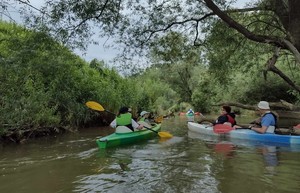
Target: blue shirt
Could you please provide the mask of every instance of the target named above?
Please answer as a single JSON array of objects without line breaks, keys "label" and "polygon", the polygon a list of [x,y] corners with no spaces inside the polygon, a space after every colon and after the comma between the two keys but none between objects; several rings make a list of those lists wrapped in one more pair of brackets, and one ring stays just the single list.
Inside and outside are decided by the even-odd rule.
[{"label": "blue shirt", "polygon": [[271,126],[275,126],[276,123],[275,118],[271,113],[266,113],[262,118],[261,122],[261,126],[265,126],[267,127]]}]

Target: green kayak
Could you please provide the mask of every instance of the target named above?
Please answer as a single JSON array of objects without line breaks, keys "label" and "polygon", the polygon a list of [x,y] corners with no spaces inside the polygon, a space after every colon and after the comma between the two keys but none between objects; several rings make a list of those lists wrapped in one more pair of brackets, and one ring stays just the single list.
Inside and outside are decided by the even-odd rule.
[{"label": "green kayak", "polygon": [[135,142],[147,140],[153,137],[159,135],[153,131],[159,132],[158,131],[161,129],[161,124],[158,124],[153,127],[150,129],[154,130],[154,131],[149,130],[148,129],[144,129],[140,131],[131,132],[127,133],[114,133],[110,135],[106,136],[96,140],[96,144],[97,143],[99,148],[102,149],[129,144],[135,143]]}]

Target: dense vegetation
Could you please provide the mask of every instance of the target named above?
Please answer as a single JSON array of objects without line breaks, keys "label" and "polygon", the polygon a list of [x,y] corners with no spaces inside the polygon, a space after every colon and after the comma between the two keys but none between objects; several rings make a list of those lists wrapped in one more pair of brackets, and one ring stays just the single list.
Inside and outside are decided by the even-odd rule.
[{"label": "dense vegetation", "polygon": [[[98,1],[79,2],[71,0],[54,2],[49,0],[49,7],[42,7],[41,14],[54,9],[43,16],[29,14],[28,21],[35,18],[30,29],[12,23],[0,22],[0,94],[0,130],[2,138],[18,142],[31,136],[43,135],[64,130],[73,130],[96,123],[106,124],[113,118],[105,113],[94,113],[85,106],[85,101],[94,100],[99,102],[107,109],[116,113],[120,106],[131,106],[135,113],[146,110],[162,115],[185,110],[191,107],[203,113],[209,113],[218,108],[216,104],[226,101],[254,104],[261,100],[276,101],[282,99],[295,104],[300,102],[298,86],[300,82],[298,61],[297,40],[295,30],[289,32],[294,26],[285,25],[284,15],[277,14],[279,4],[272,4],[272,0],[256,4],[251,13],[233,11],[228,15],[223,16],[213,2],[209,0],[199,3],[199,9],[187,9],[191,6],[195,7],[194,3],[182,2],[173,7],[158,3],[157,7],[145,7],[137,1],[128,5],[138,15],[150,16],[148,22],[131,21],[132,17],[123,13],[118,1],[107,1],[105,5]],[[69,48],[86,46],[84,40],[92,34],[88,21],[100,22],[103,28],[100,33],[114,35],[120,38],[117,45],[126,45],[124,54],[132,48],[134,52],[146,53],[149,67],[125,76],[120,73],[122,69],[107,64],[96,59],[87,62],[75,55]],[[173,20],[172,13],[182,12],[182,17],[190,18],[181,23]],[[201,34],[189,29],[189,24],[197,21],[197,27],[201,24]],[[170,30],[180,23],[185,30]],[[216,1],[224,10],[228,5],[222,1]],[[137,63],[127,63],[126,67],[137,68]],[[3,0],[1,9],[5,10],[9,2]],[[199,19],[192,18],[193,14],[204,16]],[[248,26],[246,30],[235,21]],[[201,8],[208,6],[213,12]],[[219,15],[221,20],[210,16]],[[99,10],[104,11],[98,15]],[[227,28],[229,23],[232,28]]]},{"label": "dense vegetation", "polygon": [[2,22],[0,25],[0,36],[1,40],[0,45],[1,52],[0,67],[0,77],[1,81],[0,90],[1,95],[0,98],[0,130],[3,136],[7,135],[13,140],[24,135],[32,135],[32,131],[40,129],[51,128],[57,130],[62,127],[66,129],[74,129],[83,125],[93,118],[93,114],[90,113],[84,105],[85,101],[92,100],[100,101],[109,108],[115,109],[123,104],[132,104],[133,91],[130,80],[126,81],[112,69],[105,68],[101,62],[93,61],[90,66],[84,61],[43,33],[33,32],[16,25]]},{"label": "dense vegetation", "polygon": [[[7,136],[12,140],[22,140],[22,137],[31,135],[38,130],[44,131],[45,128],[58,130],[62,128],[74,130],[87,124],[95,119],[95,113],[91,112],[85,105],[85,101],[94,100],[100,102],[104,107],[113,111],[117,112],[118,108],[125,105],[133,107],[136,111],[140,108],[152,110],[159,109],[163,110],[173,103],[172,98],[176,98],[176,94],[170,89],[168,85],[155,78],[155,74],[148,78],[142,81],[137,81],[133,78],[125,78],[120,75],[113,69],[106,67],[102,61],[92,60],[90,64],[84,61],[67,49],[56,42],[45,34],[27,30],[19,26],[9,23],[1,22],[0,27],[1,49],[0,72],[0,78],[1,82],[0,89],[1,94],[0,99],[1,110],[0,115],[0,129],[2,136]],[[98,119],[99,122],[103,119]]]}]

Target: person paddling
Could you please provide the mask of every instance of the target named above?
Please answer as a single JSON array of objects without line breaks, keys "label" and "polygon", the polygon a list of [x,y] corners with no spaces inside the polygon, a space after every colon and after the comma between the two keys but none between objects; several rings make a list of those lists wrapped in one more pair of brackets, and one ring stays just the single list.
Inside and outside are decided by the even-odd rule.
[{"label": "person paddling", "polygon": [[221,114],[217,119],[213,125],[220,124],[227,124],[231,126],[232,126],[236,125],[235,114],[231,112],[231,107],[229,106],[223,105],[225,106],[222,106],[221,110]]},{"label": "person paddling", "polygon": [[144,121],[149,123],[150,125],[149,115],[150,117],[150,112],[144,111],[143,110],[140,114],[139,122],[140,121]]},{"label": "person paddling", "polygon": [[149,121],[150,112],[144,111],[143,110],[140,114],[140,118],[137,120],[139,120],[138,123],[149,128],[153,127],[152,126],[150,120]]},{"label": "person paddling", "polygon": [[260,124],[262,126],[250,126],[250,129],[259,133],[274,133],[275,129],[277,125],[277,118],[275,114],[270,111],[269,103],[266,101],[260,101],[258,104],[258,109],[261,115],[261,119]]},{"label": "person paddling", "polygon": [[[127,107],[121,107],[117,116],[110,124],[110,125],[112,128],[116,128],[116,132],[119,133],[121,133],[132,132],[136,130],[140,130],[143,129],[143,125],[139,125],[137,122],[133,120],[132,115],[129,111],[129,108]],[[123,127],[118,127],[121,126]]]}]

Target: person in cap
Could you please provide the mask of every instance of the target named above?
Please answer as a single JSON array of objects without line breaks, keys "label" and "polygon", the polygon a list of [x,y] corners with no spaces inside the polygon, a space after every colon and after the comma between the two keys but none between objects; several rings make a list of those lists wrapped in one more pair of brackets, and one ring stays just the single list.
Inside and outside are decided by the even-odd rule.
[{"label": "person in cap", "polygon": [[133,120],[132,115],[129,111],[130,111],[130,108],[126,107],[121,107],[119,110],[119,112],[116,118],[112,121],[110,125],[112,128],[116,128],[116,132],[118,133],[122,133],[133,132],[133,131],[143,129],[143,125],[139,125],[136,121]]},{"label": "person in cap", "polygon": [[144,111],[143,110],[140,114],[140,119],[138,120],[142,121],[145,121],[149,118],[150,112]]},{"label": "person in cap", "polygon": [[142,111],[140,114],[139,120],[138,123],[146,127],[150,128],[152,127],[149,119],[150,113],[151,112],[146,111]]},{"label": "person in cap", "polygon": [[267,101],[260,101],[257,106],[260,114],[261,114],[261,120],[259,124],[261,126],[254,125],[256,126],[250,126],[249,128],[252,130],[262,134],[267,133],[274,133],[275,129],[277,126],[277,118],[275,114],[271,112],[269,104]]}]

